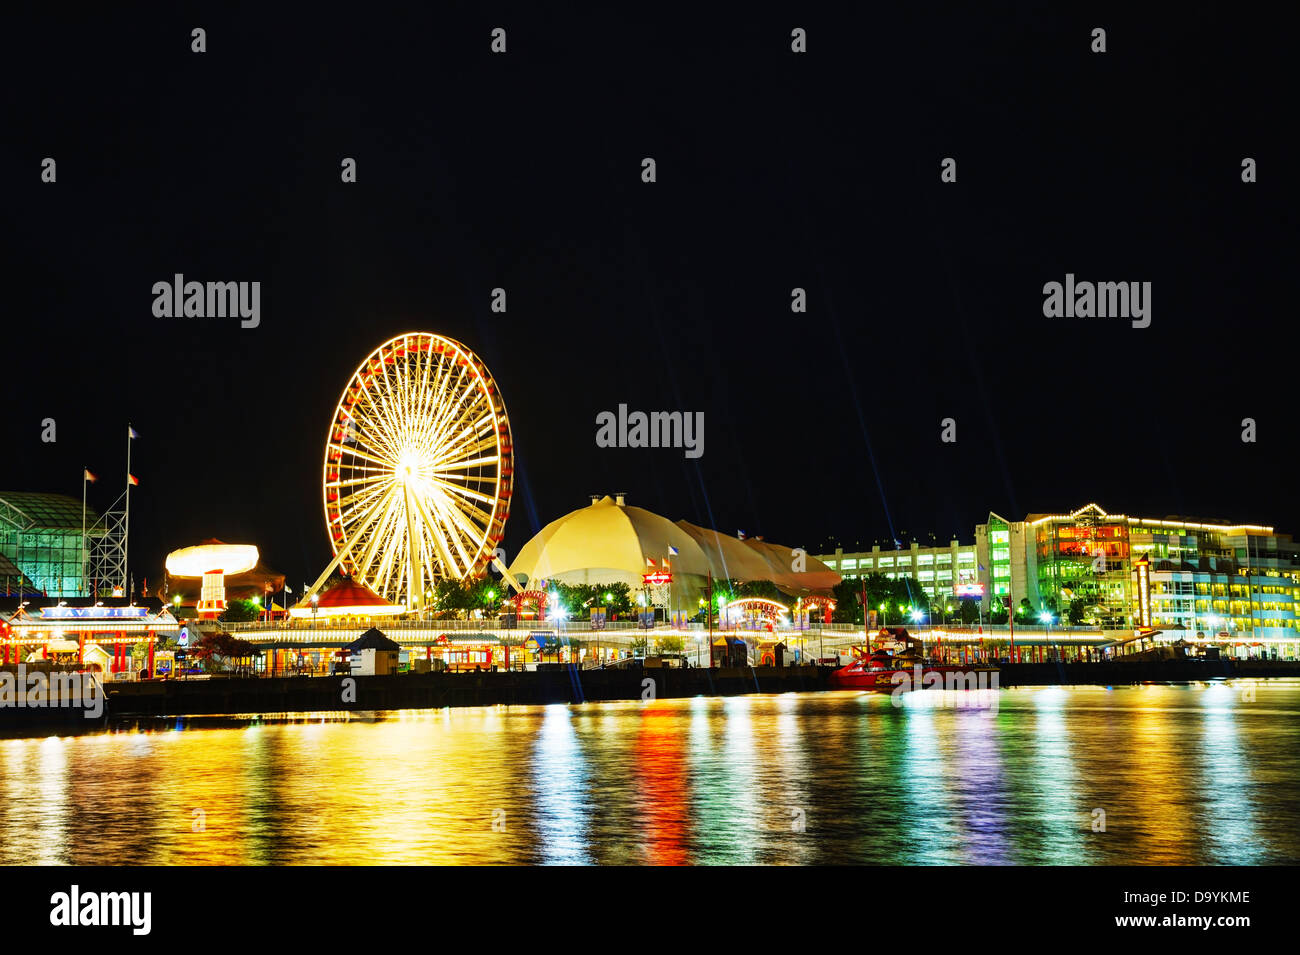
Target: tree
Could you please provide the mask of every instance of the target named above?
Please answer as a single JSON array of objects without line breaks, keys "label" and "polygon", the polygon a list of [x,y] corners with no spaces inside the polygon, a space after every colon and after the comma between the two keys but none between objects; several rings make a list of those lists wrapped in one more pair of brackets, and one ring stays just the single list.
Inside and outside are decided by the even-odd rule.
[{"label": "tree", "polygon": [[833,594],[836,604],[832,617],[833,622],[862,624],[864,620],[861,596],[865,586],[868,609],[877,609],[879,623],[885,623],[879,612],[881,603],[886,604],[886,610],[897,620],[896,605],[899,601],[900,592],[905,596],[907,592],[899,580],[891,580],[882,574],[873,572],[860,579],[846,578],[833,588]]},{"label": "tree", "polygon": [[763,580],[761,581],[747,581],[739,584],[737,591],[741,597],[759,597],[784,602],[784,596],[772,581]]},{"label": "tree", "polygon": [[981,620],[982,616],[978,598],[965,598],[960,600],[959,612],[959,618],[962,623],[967,625],[977,623]]},{"label": "tree", "polygon": [[248,641],[236,638],[226,633],[207,633],[191,649],[192,655],[203,663],[208,672],[223,668],[222,661],[233,661],[249,659],[257,652],[254,645]]},{"label": "tree", "polygon": [[432,600],[439,615],[457,616],[462,612],[472,609],[474,605],[471,589],[472,584],[460,580],[442,579],[437,583]]},{"label": "tree", "polygon": [[225,622],[245,622],[258,620],[262,612],[262,607],[250,600],[233,600],[228,603],[226,611],[221,615],[220,619]]}]

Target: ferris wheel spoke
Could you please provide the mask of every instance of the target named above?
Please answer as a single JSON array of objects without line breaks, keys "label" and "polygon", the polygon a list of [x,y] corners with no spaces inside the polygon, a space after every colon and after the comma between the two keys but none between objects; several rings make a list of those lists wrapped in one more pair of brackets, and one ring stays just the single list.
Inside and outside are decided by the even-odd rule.
[{"label": "ferris wheel spoke", "polygon": [[343,516],[339,517],[339,530],[344,534],[343,543],[335,548],[336,555],[341,549],[352,553],[355,561],[355,555],[354,548],[364,534],[372,515],[383,504],[381,499],[370,506],[362,515],[360,519],[350,523],[344,521]]},{"label": "ferris wheel spoke", "polygon": [[374,571],[373,585],[376,591],[387,597],[391,593],[400,591],[400,587],[395,590],[392,585],[392,578],[395,569],[399,569],[402,551],[401,546],[406,533],[398,520],[393,522],[393,532],[384,536],[385,541],[391,545],[384,548],[378,567]]},{"label": "ferris wheel spoke", "polygon": [[365,506],[371,501],[381,497],[387,489],[383,486],[376,486],[367,488],[345,497],[341,497],[337,504],[340,516],[349,521],[352,515]]},{"label": "ferris wheel spoke", "polygon": [[382,415],[380,415],[381,429],[394,447],[401,447],[404,442],[403,428],[400,419],[396,414],[392,406],[391,396],[387,388],[381,400]]},{"label": "ferris wheel spoke", "polygon": [[449,432],[461,418],[462,408],[467,401],[475,397],[477,393],[473,387],[473,383],[465,381],[466,376],[463,369],[458,369],[459,373],[455,384],[455,388],[449,402],[445,405],[438,418],[434,421],[429,433],[435,442],[441,443]]},{"label": "ferris wheel spoke", "polygon": [[348,488],[355,488],[359,490],[348,491],[346,496],[354,496],[392,479],[391,471],[382,471],[376,468],[365,468],[345,466],[343,470],[347,471],[347,476],[331,481],[327,481],[325,486],[327,490],[336,490],[342,492]]},{"label": "ferris wheel spoke", "polygon": [[468,428],[449,441],[439,446],[430,463],[435,467],[446,461],[459,457],[468,457],[482,450],[495,449],[497,445],[496,437],[494,429],[476,431]]},{"label": "ferris wheel spoke", "polygon": [[352,408],[357,426],[356,430],[358,440],[372,440],[383,445],[386,452],[395,453],[395,447],[388,431],[389,423],[384,419],[383,410],[376,402],[369,389],[364,389],[358,399],[358,403],[363,398],[366,406]]},{"label": "ferris wheel spoke", "polygon": [[438,449],[428,463],[436,469],[450,461],[472,457],[485,452],[492,456],[498,450],[497,429],[491,428],[476,434],[461,435],[453,442],[449,442]]},{"label": "ferris wheel spoke", "polygon": [[454,503],[442,496],[435,498],[435,510],[440,524],[450,538],[467,572],[472,566],[481,544],[481,538],[468,531],[464,522],[456,520],[457,510]]},{"label": "ferris wheel spoke", "polygon": [[377,395],[380,387],[379,379],[373,377],[365,383],[358,383],[357,395],[346,412],[355,417],[365,417],[365,422],[358,421],[358,425],[364,424],[368,427],[357,429],[361,432],[382,430],[383,426],[384,410],[377,399]]},{"label": "ferris wheel spoke", "polygon": [[463,522],[469,522],[465,525],[472,530],[471,540],[476,548],[486,539],[487,531],[491,524],[492,515],[473,504],[460,500],[452,500],[458,515]]},{"label": "ferris wheel spoke", "polygon": [[378,504],[383,506],[384,510],[380,517],[372,526],[370,537],[365,550],[361,557],[359,563],[362,568],[367,568],[373,565],[379,547],[387,541],[390,536],[387,529],[392,522],[395,505],[395,497],[394,488],[390,487]]},{"label": "ferris wheel spoke", "polygon": [[448,399],[448,390],[454,369],[454,362],[446,362],[439,358],[437,365],[437,387],[431,395],[428,410],[428,420],[431,425],[427,432],[431,436],[436,433],[436,425],[438,418],[437,409],[445,407]]},{"label": "ferris wheel spoke", "polygon": [[441,475],[449,472],[465,470],[480,467],[487,467],[498,464],[500,460],[498,454],[484,457],[472,458],[444,463],[433,469],[432,473]]},{"label": "ferris wheel spoke", "polygon": [[445,494],[449,496],[454,494],[468,499],[486,503],[490,505],[494,504],[496,499],[492,496],[487,495],[469,488],[438,479],[432,479],[431,483]]},{"label": "ferris wheel spoke", "polygon": [[357,448],[346,448],[343,453],[372,463],[376,465],[382,470],[391,470],[395,468],[397,464],[396,460],[386,460],[383,458],[361,450]]},{"label": "ferris wheel spoke", "polygon": [[365,476],[342,479],[326,482],[326,487],[341,489],[345,487],[357,486],[377,483],[389,479],[391,475],[376,468],[358,468],[350,468],[354,471],[370,472]]},{"label": "ferris wheel spoke", "polygon": [[[463,511],[449,501],[444,510],[444,525],[456,527],[470,545],[476,557],[486,536],[483,530],[474,526],[465,516]],[[467,566],[473,561],[459,545],[459,536],[453,538],[466,561]]]},{"label": "ferris wheel spoke", "polygon": [[387,439],[381,418],[382,414],[381,409],[374,403],[370,388],[362,390],[355,401],[341,412],[352,421],[353,426],[351,435],[354,441],[368,441],[372,439],[383,441]]},{"label": "ferris wheel spoke", "polygon": [[442,535],[436,533],[440,523],[434,520],[425,504],[430,503],[416,497],[415,503],[424,520],[424,526],[430,531],[429,536],[431,541],[441,555],[444,566],[449,572],[449,576],[459,580],[469,569],[469,560],[465,561],[463,570],[456,563],[450,552]]},{"label": "ferris wheel spoke", "polygon": [[385,430],[386,426],[374,425],[359,433],[355,441],[346,445],[340,445],[339,450],[345,453],[359,452],[363,455],[369,455],[371,460],[378,459],[385,462],[397,460],[399,446]]}]

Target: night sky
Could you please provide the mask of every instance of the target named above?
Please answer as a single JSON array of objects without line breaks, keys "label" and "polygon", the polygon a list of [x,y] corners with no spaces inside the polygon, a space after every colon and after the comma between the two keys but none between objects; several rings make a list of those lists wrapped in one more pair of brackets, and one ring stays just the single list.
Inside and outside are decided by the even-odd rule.
[{"label": "night sky", "polygon": [[[391,335],[423,329],[458,339],[483,357],[503,390],[514,432],[519,482],[505,541],[509,557],[544,523],[615,490],[662,515],[797,546],[971,536],[991,509],[1011,518],[1093,502],[1118,513],[1226,517],[1300,532],[1293,482],[1296,231],[1293,79],[1285,30],[1239,4],[1144,18],[1094,5],[1069,16],[1002,7],[996,13],[814,9],[801,2],[723,18],[648,5],[635,15],[432,6],[408,17],[273,14],[256,5],[8,21],[3,37],[5,276],[3,403],[10,436],[0,488],[80,494],[83,465],[100,475],[90,503],[106,507],[124,483],[127,421],[141,433],[133,448],[132,573],[157,579],[166,551],[210,537],[258,544],[268,565],[309,583],[330,558],[321,505],[321,463],[329,416],[357,363]],[[261,327],[241,330],[237,319],[154,318],[152,284],[178,273],[197,281],[261,281]],[[1043,317],[1043,284],[1070,273],[1089,281],[1151,281],[1153,323]],[[705,452],[596,448],[595,417],[618,408],[705,412]],[[507,29],[507,54],[490,53],[490,30]],[[958,182],[940,183],[941,158],[957,159]],[[357,159],[358,183],[340,182],[342,158]],[[808,313],[791,314],[793,287],[807,289]],[[807,29],[808,53],[791,53],[792,28]],[[940,442],[942,418],[957,419],[957,443]],[[1242,418],[1257,419],[1258,443],[1241,442]],[[190,52],[193,27],[207,29],[207,53]],[[1107,29],[1107,53],[1089,52],[1095,26]],[[1240,181],[1245,156],[1258,160],[1258,183]],[[57,183],[39,180],[45,156],[57,159]],[[507,314],[489,310],[496,286],[507,290]],[[645,156],[656,159],[658,182],[640,181]],[[43,418],[57,420],[57,442],[41,442]]]}]

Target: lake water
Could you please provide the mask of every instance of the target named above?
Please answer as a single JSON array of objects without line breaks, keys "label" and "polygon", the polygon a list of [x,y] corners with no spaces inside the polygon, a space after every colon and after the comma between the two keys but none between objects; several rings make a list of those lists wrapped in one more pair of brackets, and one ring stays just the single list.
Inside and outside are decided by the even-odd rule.
[{"label": "lake water", "polygon": [[825,693],[535,707],[502,707],[280,718],[141,722],[77,736],[0,739],[0,862],[7,864],[358,864],[505,863],[1271,864],[1300,862],[1300,682],[1264,681],[1203,686],[1032,688],[997,691],[995,708],[952,707],[953,695],[928,690],[901,708],[884,695]]}]

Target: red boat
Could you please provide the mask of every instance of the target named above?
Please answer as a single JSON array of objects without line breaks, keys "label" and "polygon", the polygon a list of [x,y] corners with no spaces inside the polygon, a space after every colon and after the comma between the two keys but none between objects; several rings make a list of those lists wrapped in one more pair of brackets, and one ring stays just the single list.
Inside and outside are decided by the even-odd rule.
[{"label": "red boat", "polygon": [[831,689],[849,689],[891,691],[900,686],[906,690],[927,688],[985,689],[996,686],[992,675],[999,673],[996,667],[925,663],[914,647],[909,646],[896,654],[880,648],[868,655],[858,648],[859,658],[847,666],[833,672],[828,679]]}]

